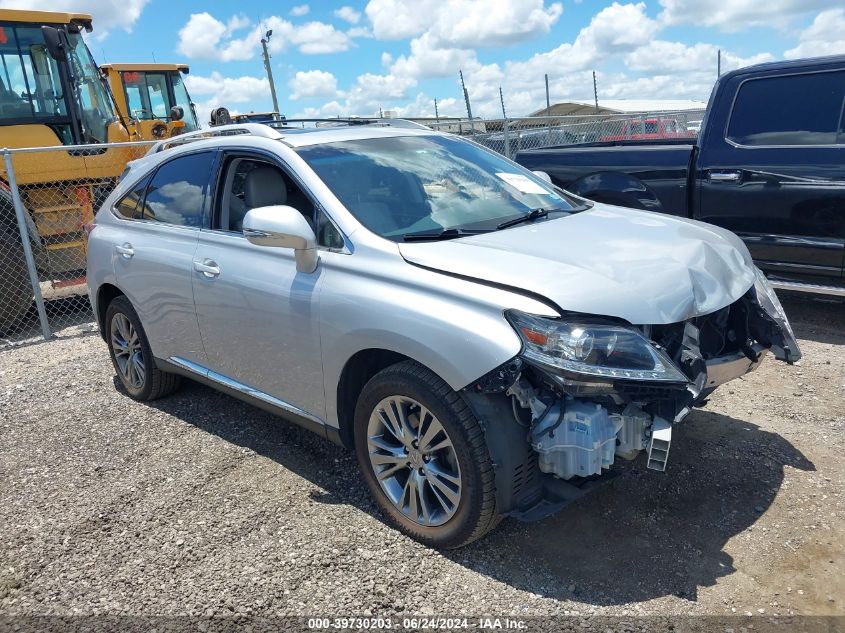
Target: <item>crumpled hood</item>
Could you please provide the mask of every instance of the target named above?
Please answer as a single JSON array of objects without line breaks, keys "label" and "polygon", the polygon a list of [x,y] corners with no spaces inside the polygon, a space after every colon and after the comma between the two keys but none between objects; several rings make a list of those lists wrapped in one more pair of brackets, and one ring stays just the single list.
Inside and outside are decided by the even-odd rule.
[{"label": "crumpled hood", "polygon": [[736,235],[718,227],[677,217],[600,204],[596,204],[591,210],[496,232],[441,242],[401,243],[398,248],[406,261],[432,269],[522,289],[547,298],[563,310],[621,318],[633,324],[666,324],[713,312],[736,301],[753,285],[755,277],[752,260],[746,247]]}]

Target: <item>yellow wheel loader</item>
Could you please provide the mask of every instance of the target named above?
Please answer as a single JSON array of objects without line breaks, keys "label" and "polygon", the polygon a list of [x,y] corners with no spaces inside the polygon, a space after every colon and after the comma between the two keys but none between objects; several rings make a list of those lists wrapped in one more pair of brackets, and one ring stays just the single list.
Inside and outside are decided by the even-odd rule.
[{"label": "yellow wheel loader", "polygon": [[102,64],[99,69],[114,96],[118,112],[123,120],[127,122],[131,132],[137,140],[158,140],[199,129],[196,112],[181,75],[189,73],[189,66],[182,64],[135,64]]},{"label": "yellow wheel loader", "polygon": [[83,281],[85,272],[85,225],[92,220],[95,209],[115,185],[127,162],[143,153],[144,148],[100,146],[104,143],[130,141],[129,131],[116,112],[113,100],[80,33],[92,29],[92,17],[86,14],[0,9],[0,148],[25,148],[66,146],[67,150],[9,154],[13,168],[9,174],[5,161],[0,161],[0,332],[10,332],[31,307],[34,293],[27,271],[10,185],[16,185],[26,212],[24,217],[40,281],[58,285]]}]

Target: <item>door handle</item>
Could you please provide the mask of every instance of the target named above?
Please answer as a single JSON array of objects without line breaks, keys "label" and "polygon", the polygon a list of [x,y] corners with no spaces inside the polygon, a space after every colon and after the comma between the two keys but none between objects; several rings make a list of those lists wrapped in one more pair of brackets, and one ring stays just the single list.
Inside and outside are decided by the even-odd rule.
[{"label": "door handle", "polygon": [[738,183],[741,179],[741,171],[710,171],[707,176],[711,182],[728,183]]},{"label": "door handle", "polygon": [[131,259],[134,255],[134,249],[130,243],[127,242],[122,245],[115,245],[113,250],[126,259]]},{"label": "door handle", "polygon": [[216,262],[210,259],[206,259],[201,262],[194,261],[193,264],[194,270],[202,274],[207,278],[216,278],[220,273],[220,269]]}]

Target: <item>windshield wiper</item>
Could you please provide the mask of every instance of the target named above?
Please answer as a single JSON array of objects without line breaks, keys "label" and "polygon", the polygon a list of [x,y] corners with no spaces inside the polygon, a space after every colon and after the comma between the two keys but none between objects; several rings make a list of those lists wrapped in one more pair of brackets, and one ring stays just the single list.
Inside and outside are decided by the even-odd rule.
[{"label": "windshield wiper", "polygon": [[439,231],[433,232],[410,233],[403,235],[404,242],[421,241],[430,241],[445,240],[490,232],[490,229],[471,229],[450,228]]},{"label": "windshield wiper", "polygon": [[537,208],[522,216],[499,223],[495,229],[499,230],[507,228],[526,222],[532,221],[541,218],[547,217],[549,212],[543,208]]}]

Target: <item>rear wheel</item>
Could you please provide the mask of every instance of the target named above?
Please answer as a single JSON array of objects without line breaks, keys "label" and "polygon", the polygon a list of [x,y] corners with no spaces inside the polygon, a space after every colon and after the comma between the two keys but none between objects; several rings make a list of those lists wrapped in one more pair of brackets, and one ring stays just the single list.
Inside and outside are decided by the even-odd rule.
[{"label": "rear wheel", "polygon": [[460,547],[483,536],[498,523],[495,505],[494,472],[482,429],[469,407],[442,379],[413,361],[405,361],[381,371],[364,386],[356,408],[354,436],[358,462],[370,490],[378,504],[394,525],[411,537],[433,547],[450,548]]},{"label": "rear wheel", "polygon": [[27,271],[23,249],[19,240],[9,235],[0,234],[0,271],[4,271],[0,280],[0,333],[11,333],[27,313],[33,303],[33,295],[31,283]]},{"label": "rear wheel", "polygon": [[156,368],[152,352],[147,338],[136,312],[126,297],[120,296],[112,301],[107,308],[105,322],[106,336],[111,358],[119,380],[129,395],[135,400],[144,401],[152,400],[168,395],[177,389],[180,383],[180,376],[165,372]]}]

